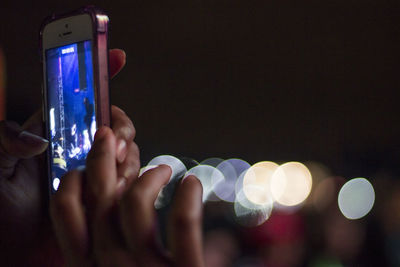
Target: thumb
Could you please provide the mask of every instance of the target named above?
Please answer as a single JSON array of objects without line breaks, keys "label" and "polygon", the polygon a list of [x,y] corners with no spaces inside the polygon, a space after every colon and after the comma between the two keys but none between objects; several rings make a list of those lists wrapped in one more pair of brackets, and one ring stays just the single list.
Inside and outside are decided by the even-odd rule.
[{"label": "thumb", "polygon": [[42,153],[45,151],[48,145],[48,141],[39,136],[27,131],[24,131],[16,122],[8,121],[0,121],[0,160],[12,161],[13,158],[15,162],[19,159],[24,159],[33,157]]}]

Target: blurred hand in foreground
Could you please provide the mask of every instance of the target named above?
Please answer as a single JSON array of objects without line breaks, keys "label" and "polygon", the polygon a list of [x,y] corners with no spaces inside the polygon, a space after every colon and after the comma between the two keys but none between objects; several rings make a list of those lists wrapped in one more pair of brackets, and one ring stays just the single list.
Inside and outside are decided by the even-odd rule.
[{"label": "blurred hand in foreground", "polygon": [[[43,111],[39,110],[21,126],[11,121],[0,121],[0,216],[1,220],[0,227],[0,256],[2,264],[16,266],[29,264],[31,266],[37,265],[41,266],[52,265],[53,258],[57,258],[57,250],[55,246],[52,230],[49,222],[46,202],[48,194],[47,175],[44,153],[48,145],[48,141],[44,139],[41,115]],[[132,123],[122,110],[113,106],[111,110],[112,114],[112,129],[117,139],[118,151],[118,173],[122,180],[136,176],[139,170],[139,152],[136,144],[132,142],[135,135],[135,130]],[[125,65],[125,52],[118,49],[109,50],[110,76],[115,76]],[[137,153],[137,158],[126,157],[130,153]],[[21,254],[28,255],[21,258]]]},{"label": "blurred hand in foreground", "polygon": [[[125,182],[119,178],[117,159],[117,138],[113,131],[106,127],[102,127],[96,133],[94,143],[88,157],[85,171],[75,170],[68,173],[63,177],[58,191],[51,201],[51,215],[59,244],[69,266],[204,266],[202,247],[202,187],[199,180],[193,176],[186,177],[179,185],[176,191],[171,211],[168,232],[168,252],[161,246],[157,232],[154,203],[161,188],[169,182],[172,170],[166,165],[161,165],[145,172],[141,177],[130,179]],[[136,156],[128,153],[127,158]]]}]

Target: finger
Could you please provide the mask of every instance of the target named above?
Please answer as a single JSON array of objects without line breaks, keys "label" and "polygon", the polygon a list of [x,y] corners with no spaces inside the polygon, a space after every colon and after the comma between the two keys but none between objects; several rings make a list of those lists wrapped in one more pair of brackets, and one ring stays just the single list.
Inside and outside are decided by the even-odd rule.
[{"label": "finger", "polygon": [[179,186],[176,193],[170,219],[169,243],[176,266],[204,266],[202,246],[202,186],[199,180],[194,176],[187,176]]},{"label": "finger", "polygon": [[139,173],[140,167],[140,158],[139,154],[140,154],[138,146],[134,142],[130,142],[128,146],[128,151],[124,161],[117,166],[118,179],[117,188],[118,196],[122,196],[123,192],[129,187],[133,180],[137,178]]},{"label": "finger", "polygon": [[45,151],[49,142],[45,139],[32,133],[25,131],[15,122],[9,121],[0,121],[0,145],[4,152],[12,156],[20,158],[29,158],[39,154]]},{"label": "finger", "polygon": [[93,145],[88,155],[86,163],[87,182],[88,200],[88,204],[91,210],[94,221],[100,220],[111,207],[114,201],[117,177],[116,164],[116,140],[114,135],[110,128],[104,126],[98,129],[96,133]]},{"label": "finger", "polygon": [[8,121],[0,121],[0,166],[1,170],[6,177],[12,174],[15,165],[18,159],[30,158],[39,154],[40,154],[46,150],[48,143],[48,141],[38,136],[26,131],[23,131],[21,127],[17,123]]},{"label": "finger", "polygon": [[88,266],[89,238],[84,209],[82,202],[82,173],[76,170],[69,172],[61,179],[61,183],[58,191],[52,198],[50,204],[50,212],[56,236],[62,251],[65,256],[69,266]]},{"label": "finger", "polygon": [[111,109],[112,123],[112,128],[115,135],[117,139],[117,159],[120,164],[124,161],[128,151],[127,148],[128,144],[130,144],[134,138],[136,133],[132,122],[126,114],[119,108],[113,105]]},{"label": "finger", "polygon": [[102,258],[106,251],[114,250],[119,244],[119,240],[113,224],[113,212],[116,200],[117,171],[116,162],[116,139],[111,129],[107,127],[100,127],[96,133],[93,145],[88,155],[86,165],[87,185],[86,183],[87,193],[88,215],[93,243],[93,252],[95,256]]},{"label": "finger", "polygon": [[128,248],[132,251],[133,257],[138,261],[139,267],[146,264],[153,266],[159,262],[160,258],[157,254],[157,245],[154,233],[155,229],[155,216],[154,203],[160,190],[169,180],[172,172],[170,167],[166,165],[161,165],[156,168],[150,170],[144,173],[140,178],[133,181],[132,184],[122,199],[120,205],[120,216],[122,231],[125,237]]},{"label": "finger", "polygon": [[134,126],[132,122],[123,110],[113,105],[112,105],[111,109],[112,123],[112,128],[114,132],[114,133],[118,139],[123,139],[127,141],[131,141],[134,139],[136,132]]},{"label": "finger", "polygon": [[126,62],[126,54],[123,50],[119,49],[110,49],[109,52],[109,67],[110,77],[113,78],[116,74],[120,72],[120,71],[124,66]]}]

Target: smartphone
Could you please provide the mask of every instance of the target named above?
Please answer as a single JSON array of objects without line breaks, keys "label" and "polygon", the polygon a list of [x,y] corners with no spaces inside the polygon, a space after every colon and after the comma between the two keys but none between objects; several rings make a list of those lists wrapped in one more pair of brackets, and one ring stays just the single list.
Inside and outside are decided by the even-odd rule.
[{"label": "smartphone", "polygon": [[108,33],[109,19],[105,13],[94,7],[85,7],[70,13],[61,15],[52,15],[44,21],[40,31],[40,40],[41,58],[43,69],[43,116],[49,147],[47,153],[47,159],[49,183],[49,189],[51,193],[57,191],[61,178],[67,171],[85,166],[85,160],[93,142],[95,132],[102,125],[110,126],[109,80],[108,67]]}]

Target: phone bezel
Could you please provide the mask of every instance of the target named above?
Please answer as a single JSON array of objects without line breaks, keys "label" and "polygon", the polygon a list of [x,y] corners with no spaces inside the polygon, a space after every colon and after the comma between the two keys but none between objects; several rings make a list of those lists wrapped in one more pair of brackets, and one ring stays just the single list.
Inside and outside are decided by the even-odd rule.
[{"label": "phone bezel", "polygon": [[[45,69],[45,63],[46,65],[45,56],[46,50],[82,41],[89,40],[93,40],[93,23],[89,14],[80,14],[75,16],[67,17],[54,21],[46,25],[43,30],[43,36],[42,57],[44,60],[44,71]],[[66,24],[69,27],[65,27]]]}]

